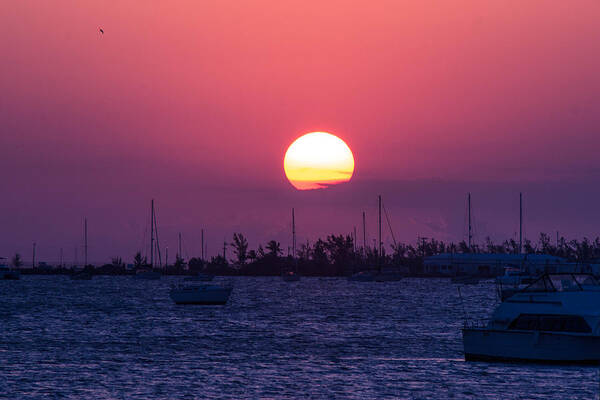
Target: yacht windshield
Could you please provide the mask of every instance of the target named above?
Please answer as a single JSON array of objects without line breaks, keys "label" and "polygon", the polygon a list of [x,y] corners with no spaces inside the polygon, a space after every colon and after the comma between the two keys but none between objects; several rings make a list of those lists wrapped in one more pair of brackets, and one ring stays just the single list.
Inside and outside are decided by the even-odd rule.
[{"label": "yacht windshield", "polygon": [[600,290],[600,286],[597,280],[592,275],[586,274],[547,274],[542,276],[523,290],[527,292],[570,291],[595,290]]}]

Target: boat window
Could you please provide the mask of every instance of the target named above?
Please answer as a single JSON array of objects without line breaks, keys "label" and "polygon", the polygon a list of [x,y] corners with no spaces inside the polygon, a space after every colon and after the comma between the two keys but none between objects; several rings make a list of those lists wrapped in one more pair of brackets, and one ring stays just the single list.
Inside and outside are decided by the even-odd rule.
[{"label": "boat window", "polygon": [[522,314],[510,324],[509,329],[524,330],[535,330],[561,332],[577,332],[588,333],[592,330],[583,317],[572,315],[552,315]]}]

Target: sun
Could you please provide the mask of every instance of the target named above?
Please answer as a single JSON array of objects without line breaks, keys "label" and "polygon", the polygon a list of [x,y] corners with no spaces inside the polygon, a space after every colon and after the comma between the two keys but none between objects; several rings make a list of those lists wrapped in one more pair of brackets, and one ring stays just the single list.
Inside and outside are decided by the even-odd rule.
[{"label": "sun", "polygon": [[287,178],[296,189],[301,190],[318,189],[349,181],[354,173],[354,157],[349,147],[343,140],[332,134],[325,132],[312,132],[304,135],[295,140],[287,149],[284,159],[284,170]]}]

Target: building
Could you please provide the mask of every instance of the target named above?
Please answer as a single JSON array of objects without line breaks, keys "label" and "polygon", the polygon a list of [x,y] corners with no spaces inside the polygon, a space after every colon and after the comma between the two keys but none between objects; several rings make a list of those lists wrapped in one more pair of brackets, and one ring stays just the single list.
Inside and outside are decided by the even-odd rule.
[{"label": "building", "polygon": [[570,263],[565,258],[544,254],[489,254],[467,253],[444,253],[424,258],[424,274],[431,276],[450,276],[463,275],[496,276],[504,274],[505,268],[520,268],[530,274],[535,275],[545,272],[593,272],[593,266]]}]

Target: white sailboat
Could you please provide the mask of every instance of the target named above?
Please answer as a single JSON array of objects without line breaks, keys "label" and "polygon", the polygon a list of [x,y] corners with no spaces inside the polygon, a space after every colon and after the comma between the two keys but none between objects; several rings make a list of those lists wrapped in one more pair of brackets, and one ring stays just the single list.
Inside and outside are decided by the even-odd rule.
[{"label": "white sailboat", "polygon": [[[377,269],[362,271],[356,273],[350,276],[348,280],[359,282],[387,282],[400,281],[403,276],[396,268],[385,268],[382,266],[383,254],[382,229],[382,199],[380,194],[378,197],[378,238]],[[391,232],[391,226],[388,219],[388,224]],[[364,230],[364,217],[363,219],[363,232]]]}]

